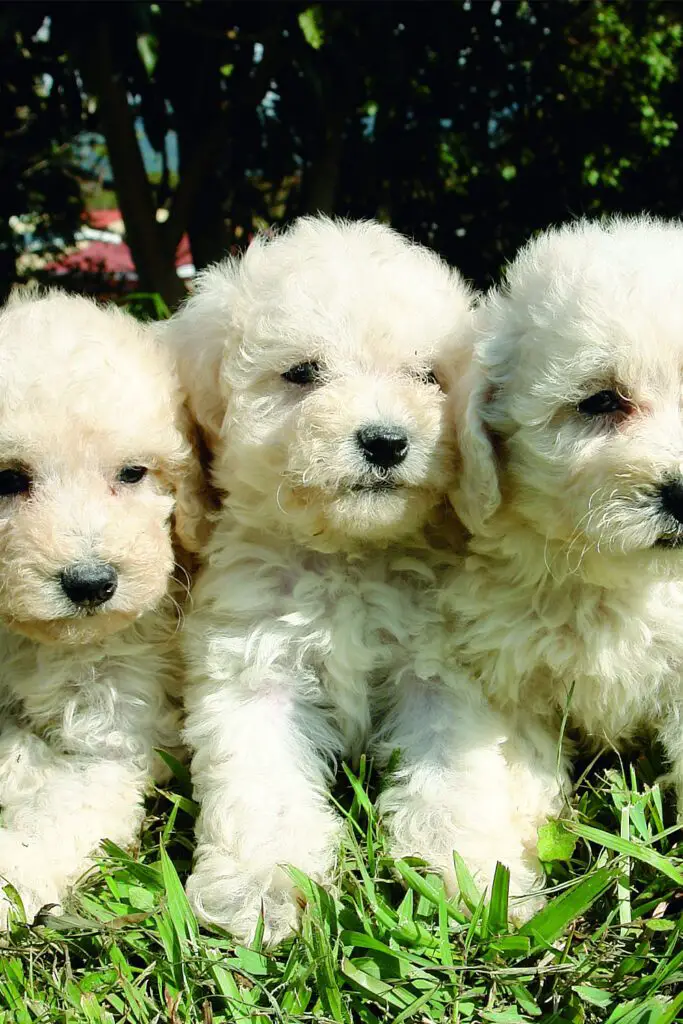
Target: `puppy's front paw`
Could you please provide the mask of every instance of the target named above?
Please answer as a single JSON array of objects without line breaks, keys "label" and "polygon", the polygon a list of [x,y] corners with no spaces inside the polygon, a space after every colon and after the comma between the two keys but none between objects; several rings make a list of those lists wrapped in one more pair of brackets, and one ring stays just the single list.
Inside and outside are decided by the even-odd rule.
[{"label": "puppy's front paw", "polygon": [[51,906],[53,914],[57,909],[62,894],[50,873],[50,856],[48,850],[41,851],[30,838],[6,829],[0,829],[0,931],[8,931],[10,915],[14,913],[14,903],[4,891],[5,886],[10,885],[15,889],[21,899],[27,923],[32,923],[43,906]]},{"label": "puppy's front paw", "polygon": [[530,918],[545,902],[539,891],[544,875],[534,850],[535,836],[533,830],[510,821],[506,830],[500,823],[497,830],[484,830],[474,825],[468,827],[462,823],[466,816],[459,807],[451,810],[446,806],[436,808],[429,801],[405,799],[399,803],[395,793],[390,793],[393,813],[390,820],[391,852],[394,857],[418,856],[441,874],[449,896],[458,894],[459,886],[453,858],[454,849],[461,855],[480,892],[490,892],[497,862],[504,864],[510,871],[509,895],[509,919],[518,926]]},{"label": "puppy's front paw", "polygon": [[539,911],[545,906],[547,901],[545,896],[538,888],[533,892],[514,891],[513,882],[513,875],[511,870],[510,897],[508,915],[510,922],[517,927],[524,925]]},{"label": "puppy's front paw", "polygon": [[[516,848],[513,852],[502,847],[477,850],[471,846],[464,850],[462,842],[459,849],[479,891],[490,893],[497,862],[503,864],[510,871],[508,916],[511,923],[519,927],[531,918],[545,903],[545,897],[539,892],[543,876],[540,864],[534,855],[521,852]],[[448,895],[456,894],[459,888],[455,866],[447,865],[441,870]]]},{"label": "puppy's front paw", "polygon": [[253,941],[259,919],[262,913],[264,922],[264,940],[267,945],[275,945],[287,938],[296,930],[301,903],[296,888],[286,871],[278,866],[268,873],[257,874],[228,854],[212,853],[200,858],[187,883],[188,898],[199,920],[207,924],[217,925],[227,930],[240,941],[249,944]]}]

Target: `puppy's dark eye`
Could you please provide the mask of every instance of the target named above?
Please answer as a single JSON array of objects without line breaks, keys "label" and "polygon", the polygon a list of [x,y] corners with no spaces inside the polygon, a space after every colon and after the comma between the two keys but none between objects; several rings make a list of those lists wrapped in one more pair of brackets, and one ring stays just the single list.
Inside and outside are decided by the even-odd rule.
[{"label": "puppy's dark eye", "polygon": [[614,390],[602,390],[579,403],[577,407],[578,411],[582,414],[591,417],[601,415],[608,415],[629,410],[632,406],[627,399]]},{"label": "puppy's dark eye", "polygon": [[9,497],[28,493],[31,483],[30,477],[25,471],[18,469],[6,469],[0,471],[0,497]]},{"label": "puppy's dark eye", "polygon": [[141,481],[147,475],[148,468],[144,466],[133,465],[131,466],[125,466],[118,472],[117,477],[118,482],[125,484],[135,484]]},{"label": "puppy's dark eye", "polygon": [[320,378],[321,374],[321,365],[316,361],[307,361],[295,365],[281,375],[282,379],[292,383],[303,387],[317,382]]}]

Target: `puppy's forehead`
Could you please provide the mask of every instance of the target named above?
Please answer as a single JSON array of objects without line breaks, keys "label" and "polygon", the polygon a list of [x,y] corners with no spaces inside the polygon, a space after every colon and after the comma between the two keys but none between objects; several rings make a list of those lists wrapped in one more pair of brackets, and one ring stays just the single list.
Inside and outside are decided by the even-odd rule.
[{"label": "puppy's forehead", "polygon": [[149,344],[136,324],[123,316],[106,312],[85,301],[60,296],[8,307],[0,317],[0,441],[49,451],[67,445],[76,449],[86,438],[97,439],[100,447],[112,451],[154,443],[174,420],[175,385],[164,355]]},{"label": "puppy's forehead", "polygon": [[683,369],[683,227],[651,221],[621,221],[608,226],[590,224],[545,235],[525,248],[507,272],[507,294],[492,304],[491,313],[497,334],[506,337],[518,356],[522,367],[557,376],[577,377],[605,372],[624,380],[661,381],[662,377],[678,377]]},{"label": "puppy's forehead", "polygon": [[248,317],[247,334],[255,344],[271,349],[283,342],[304,354],[323,355],[331,363],[359,360],[366,364],[395,365],[433,357],[444,340],[460,329],[469,305],[468,289],[442,261],[421,247],[411,245],[393,235],[369,238],[350,229],[330,230],[302,255],[296,237],[287,237],[263,249],[258,267],[251,267],[250,295],[253,301]]}]

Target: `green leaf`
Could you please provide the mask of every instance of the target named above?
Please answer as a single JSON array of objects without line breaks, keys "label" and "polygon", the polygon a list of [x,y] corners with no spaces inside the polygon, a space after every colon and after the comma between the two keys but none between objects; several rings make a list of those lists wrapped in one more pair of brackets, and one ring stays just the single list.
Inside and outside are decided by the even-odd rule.
[{"label": "green leaf", "polygon": [[590,1004],[604,1008],[608,1007],[614,1000],[614,997],[610,992],[587,985],[575,985],[571,987],[581,999],[581,1000]]},{"label": "green leaf", "polygon": [[412,1000],[406,999],[405,990],[374,977],[348,958],[344,957],[341,963],[342,974],[372,996],[379,999],[400,1010],[406,1009]]},{"label": "green leaf", "polygon": [[[419,956],[411,955],[399,949],[392,948],[372,936],[357,932],[345,931],[341,935],[341,942],[346,948],[363,949],[373,951],[389,959],[409,965],[412,971],[413,976],[431,980],[431,975],[421,968],[433,969],[433,964]],[[398,962],[394,969],[397,975],[402,974]]]},{"label": "green leaf", "polygon": [[408,889],[398,908],[398,925],[402,928],[413,928],[414,924],[414,890]]},{"label": "green leaf", "polygon": [[146,911],[154,909],[156,904],[155,895],[148,889],[141,886],[130,886],[128,897],[131,906],[138,910]]},{"label": "green leaf", "polygon": [[616,1007],[607,1019],[604,1024],[662,1024],[665,1020],[668,1024],[674,1019],[667,1014],[665,1004],[656,998],[651,998],[644,1000],[631,1000]]},{"label": "green leaf", "polygon": [[158,891],[163,890],[163,881],[162,874],[157,866],[140,863],[115,844],[108,840],[104,840],[102,846],[109,857],[119,865],[125,868],[128,873],[146,887]]},{"label": "green leaf", "polygon": [[665,932],[673,931],[676,927],[676,922],[664,918],[660,919],[654,918],[647,919],[642,922],[644,926],[648,931]]},{"label": "green leaf", "polygon": [[320,5],[314,5],[299,14],[298,19],[298,23],[307,42],[313,49],[317,50],[324,44],[324,33],[322,25],[322,11]]},{"label": "green leaf", "polygon": [[464,948],[465,952],[465,958],[469,958],[469,952],[476,939],[480,937],[481,933],[486,930],[482,926],[484,921],[486,905],[485,900],[485,894],[482,894],[479,903],[473,908],[470,922],[467,929]]},{"label": "green leaf", "polygon": [[155,918],[158,930],[171,969],[174,984],[179,991],[187,984],[185,973],[186,960],[196,949],[199,936],[198,924],[190,907],[175,868],[162,843],[160,847],[161,872],[165,893],[165,904]]},{"label": "green leaf", "polygon": [[226,1000],[231,1011],[233,1024],[252,1024],[256,1021],[264,1021],[268,1019],[253,1014],[252,1007],[245,990],[239,988],[232,973],[223,966],[217,963],[213,963],[210,969],[218,989]]},{"label": "green leaf", "polygon": [[470,871],[461,855],[455,849],[453,852],[453,858],[458,886],[462,900],[465,905],[471,913],[479,904],[481,900],[481,894]]},{"label": "green leaf", "polygon": [[2,891],[11,904],[10,914],[13,921],[18,922],[25,923],[27,919],[23,902],[19,892],[10,882],[5,882],[0,886]]},{"label": "green leaf", "polygon": [[520,929],[520,934],[527,935],[536,940],[537,948],[543,948],[557,939],[564,931],[569,923],[585,912],[598,897],[614,884],[619,876],[618,869],[612,865],[599,869],[582,880],[568,891],[561,894],[551,901]]},{"label": "green leaf", "polygon": [[453,967],[454,963],[453,956],[453,952],[450,940],[447,901],[445,892],[442,891],[438,909],[438,917],[441,963],[446,967]]},{"label": "green leaf", "polygon": [[494,1024],[520,1024],[520,1022],[526,1022],[531,1019],[524,1015],[520,1014],[516,1007],[508,1009],[504,1009],[500,1011],[485,1011],[481,1013],[482,1020],[487,1021],[494,1022]]},{"label": "green leaf", "polygon": [[247,975],[255,977],[262,976],[267,976],[269,973],[269,962],[266,956],[260,952],[254,949],[240,945],[235,947],[235,959],[228,962]]},{"label": "green leaf", "polygon": [[183,946],[187,941],[192,946],[196,946],[199,935],[198,923],[190,906],[186,895],[175,868],[166,851],[165,847],[161,844],[160,855],[163,882],[166,894],[167,908],[175,930]]},{"label": "green leaf", "polygon": [[552,820],[538,828],[538,839],[537,850],[539,859],[544,862],[561,861],[569,861],[574,853],[577,840],[568,830],[562,822],[557,820]]},{"label": "green leaf", "polygon": [[[440,892],[434,887],[414,869],[403,860],[395,860],[394,866],[396,870],[410,887],[432,905],[438,907],[440,903]],[[463,924],[466,920],[463,914],[448,901],[446,905],[448,916]]]},{"label": "green leaf", "polygon": [[497,935],[508,931],[508,907],[510,874],[509,869],[499,862],[496,866],[491,891],[487,922],[489,934]]},{"label": "green leaf", "polygon": [[141,34],[137,36],[137,44],[138,52],[142,61],[148,76],[152,77],[158,60],[158,42],[155,36],[148,34]]},{"label": "green leaf", "polygon": [[440,988],[440,984],[436,984],[419,996],[393,1019],[393,1024],[403,1024],[408,1021],[414,1020],[417,1013],[424,1005],[430,1001]]},{"label": "green leaf", "polygon": [[368,818],[372,819],[374,809],[370,798],[363,784],[365,773],[365,757],[363,756],[360,764],[359,777],[344,763],[341,765],[354,793],[354,803],[350,813],[354,816],[357,815],[358,808],[362,808]]},{"label": "green leaf", "polygon": [[500,952],[503,956],[513,958],[527,956],[531,948],[531,941],[528,936],[515,933],[496,937],[491,941],[490,948]]},{"label": "green leaf", "polygon": [[520,1008],[533,1017],[541,1016],[542,1012],[526,986],[519,984],[510,986],[510,990],[519,1004]]},{"label": "green leaf", "polygon": [[616,852],[643,862],[671,879],[679,885],[683,885],[683,872],[673,864],[671,860],[645,845],[631,841],[596,828],[576,822],[567,822],[566,827],[572,832],[586,839],[597,843]]},{"label": "green leaf", "polygon": [[674,1024],[674,1022],[680,1020],[679,1014],[683,1007],[683,992],[680,992],[665,1008],[657,1024]]},{"label": "green leaf", "polygon": [[[182,762],[167,750],[158,747],[154,751],[172,773],[174,777],[188,793],[191,792],[192,786],[190,771],[188,766]],[[170,315],[167,308],[165,314]]]}]

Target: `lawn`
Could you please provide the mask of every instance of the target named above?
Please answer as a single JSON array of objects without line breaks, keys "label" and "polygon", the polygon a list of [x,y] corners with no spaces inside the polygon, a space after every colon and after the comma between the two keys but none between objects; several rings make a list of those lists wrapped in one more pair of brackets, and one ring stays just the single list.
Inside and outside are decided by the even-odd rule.
[{"label": "lawn", "polygon": [[365,764],[341,780],[336,797],[348,823],[337,888],[330,896],[301,876],[298,880],[307,898],[299,937],[277,951],[236,947],[226,935],[200,932],[186,902],[181,884],[190,865],[193,811],[185,770],[177,766],[173,787],[153,799],[141,848],[134,857],[110,846],[99,867],[74,895],[63,918],[48,916],[31,928],[17,922],[0,963],[0,1022],[68,1024],[269,1022],[468,1022],[608,1022],[612,1024],[667,1024],[683,1020],[683,842],[674,826],[672,805],[656,783],[657,769],[644,755],[634,764],[611,756],[589,766],[577,790],[572,816],[565,827],[544,831],[542,841],[548,862],[549,903],[523,929],[507,929],[507,872],[499,867],[489,900],[482,899],[461,866],[462,902],[446,900],[438,880],[417,862],[388,860],[373,808],[376,783]]},{"label": "lawn", "polygon": [[[0,958],[0,1024],[270,1024],[276,1022],[375,1024],[542,1021],[555,1024],[672,1024],[683,1019],[683,835],[674,825],[673,800],[656,784],[663,767],[655,754],[629,761],[606,755],[585,766],[566,825],[544,830],[540,845],[547,859],[548,905],[520,931],[507,928],[507,872],[499,868],[489,900],[481,897],[461,865],[462,901],[445,899],[439,880],[417,862],[394,862],[387,856],[373,806],[378,786],[368,766],[342,776],[335,796],[348,823],[335,892],[329,895],[299,876],[307,901],[298,938],[274,951],[236,947],[227,935],[201,933],[185,901],[182,885],[190,866],[194,812],[187,771],[176,763],[174,784],[151,800],[141,847],[133,856],[110,846],[97,868],[73,895],[62,918],[46,915],[33,928],[17,922]],[[166,313],[157,296],[138,295],[128,301],[136,315],[163,317]]]}]

